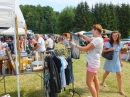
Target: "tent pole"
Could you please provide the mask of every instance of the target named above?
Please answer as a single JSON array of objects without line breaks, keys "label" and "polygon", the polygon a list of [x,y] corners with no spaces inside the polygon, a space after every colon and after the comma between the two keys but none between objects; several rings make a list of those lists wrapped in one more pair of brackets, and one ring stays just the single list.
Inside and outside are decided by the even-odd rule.
[{"label": "tent pole", "polygon": [[27,33],[27,26],[25,24],[24,28],[25,32],[25,42],[24,44],[25,48],[25,52],[26,50],[26,45]]},{"label": "tent pole", "polygon": [[[16,79],[17,79],[17,91],[18,91],[18,97],[20,97],[20,82],[19,82],[19,69],[18,69],[19,63],[18,63],[18,53],[17,52],[19,51],[17,50],[17,43],[16,43],[17,42],[16,39],[18,38],[16,37],[16,33],[18,34],[18,21],[17,21],[17,16],[15,16],[16,14],[15,12],[13,13],[13,26],[14,26],[14,42],[15,42],[14,46],[15,45]],[[16,0],[14,0],[14,11],[16,7]],[[17,31],[17,32],[16,32]]]},{"label": "tent pole", "polygon": [[19,45],[18,32],[18,22],[17,17],[18,16],[14,15],[14,30],[15,34],[14,32],[15,40],[15,48],[16,62],[16,70],[17,76],[16,74],[17,80],[17,85],[18,93],[18,97],[20,97],[20,87],[19,74],[19,65],[20,59],[19,55],[20,57]]}]

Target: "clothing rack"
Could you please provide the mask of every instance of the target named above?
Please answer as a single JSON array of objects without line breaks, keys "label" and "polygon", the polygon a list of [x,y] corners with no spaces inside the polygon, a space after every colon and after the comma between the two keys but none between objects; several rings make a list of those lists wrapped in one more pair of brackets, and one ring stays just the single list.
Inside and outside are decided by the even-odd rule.
[{"label": "clothing rack", "polygon": [[[63,55],[68,56],[72,55],[71,54],[70,50],[71,51],[70,49],[72,48],[68,48],[64,49],[60,49],[54,50],[54,54],[55,53],[59,55]],[[70,95],[72,91],[72,97],[74,97],[75,93],[80,97],[81,97],[79,93],[75,91],[74,84],[74,82],[72,82],[72,89],[69,89],[69,91]],[[65,87],[64,90],[66,90]],[[72,63],[73,63],[73,62],[72,61]],[[72,67],[72,69],[73,69],[73,68]]]},{"label": "clothing rack", "polygon": [[[50,52],[50,54],[48,54],[46,56],[49,56],[52,55],[53,56],[53,55],[57,55],[58,56],[59,55],[59,56],[64,56],[66,57],[71,55],[71,48],[66,48],[66,49],[55,49],[55,50],[52,50],[50,51],[50,50],[49,51],[46,51],[44,52],[44,55],[46,52]],[[37,75],[44,79],[44,89],[46,90],[44,91],[43,95],[44,95],[44,97],[49,97],[47,96],[49,93],[48,93],[48,80],[50,79],[48,77],[47,74],[45,73],[46,72],[46,70],[48,67],[46,67],[46,63],[44,63],[44,70],[43,70],[44,77],[41,76],[37,74]],[[72,82],[72,88],[71,89],[69,89],[69,93],[72,94],[72,97],[74,97],[76,93],[78,96],[81,97],[79,93],[75,91],[75,88],[74,88],[74,82]],[[66,89],[64,88],[64,92]],[[74,69],[72,68],[72,70]],[[46,58],[44,57],[44,58]],[[45,59],[44,59],[45,60]],[[72,62],[73,63],[73,62]],[[58,96],[57,97],[58,97]]]},{"label": "clothing rack", "polygon": [[74,97],[75,92],[79,97],[81,97],[79,93],[75,91],[74,86],[74,81],[72,84],[72,89],[69,89],[69,93],[73,92],[71,93],[73,93],[72,97]]}]

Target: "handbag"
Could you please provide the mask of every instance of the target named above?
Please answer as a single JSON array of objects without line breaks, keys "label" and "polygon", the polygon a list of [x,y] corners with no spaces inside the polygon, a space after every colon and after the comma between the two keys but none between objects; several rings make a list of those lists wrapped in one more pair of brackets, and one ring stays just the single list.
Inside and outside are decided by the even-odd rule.
[{"label": "handbag", "polygon": [[[114,51],[110,51],[108,52],[102,53],[102,57],[107,58],[105,59],[112,60],[113,59]],[[112,45],[111,44],[111,46],[112,46]]]},{"label": "handbag", "polygon": [[102,53],[102,56],[107,59],[110,60],[112,60],[113,59],[114,51],[110,51],[108,52]]}]

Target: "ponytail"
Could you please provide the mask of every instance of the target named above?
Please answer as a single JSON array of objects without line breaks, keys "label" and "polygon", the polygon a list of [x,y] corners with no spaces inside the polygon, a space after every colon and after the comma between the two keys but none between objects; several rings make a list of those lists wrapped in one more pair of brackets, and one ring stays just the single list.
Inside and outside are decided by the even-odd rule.
[{"label": "ponytail", "polygon": [[102,34],[106,34],[106,29],[102,29]]}]

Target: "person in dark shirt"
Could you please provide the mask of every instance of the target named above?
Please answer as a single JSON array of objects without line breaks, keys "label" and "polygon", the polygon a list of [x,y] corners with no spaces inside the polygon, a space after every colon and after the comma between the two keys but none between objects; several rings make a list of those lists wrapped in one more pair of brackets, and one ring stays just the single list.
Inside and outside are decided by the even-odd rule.
[{"label": "person in dark shirt", "polygon": [[7,44],[8,43],[9,50],[10,49],[12,54],[14,54],[14,47],[13,42],[9,36],[8,40]]},{"label": "person in dark shirt", "polygon": [[30,53],[31,48],[28,41],[28,40],[26,40],[26,51],[29,55]]}]

